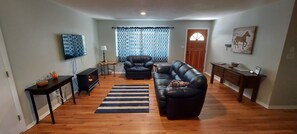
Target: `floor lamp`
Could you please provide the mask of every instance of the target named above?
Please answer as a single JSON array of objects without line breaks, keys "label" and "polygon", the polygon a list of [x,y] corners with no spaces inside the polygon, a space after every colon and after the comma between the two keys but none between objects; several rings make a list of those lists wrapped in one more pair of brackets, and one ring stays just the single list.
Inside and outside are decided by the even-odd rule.
[{"label": "floor lamp", "polygon": [[103,62],[106,62],[105,56],[105,52],[107,49],[107,47],[105,46],[101,46],[101,50],[103,51]]}]

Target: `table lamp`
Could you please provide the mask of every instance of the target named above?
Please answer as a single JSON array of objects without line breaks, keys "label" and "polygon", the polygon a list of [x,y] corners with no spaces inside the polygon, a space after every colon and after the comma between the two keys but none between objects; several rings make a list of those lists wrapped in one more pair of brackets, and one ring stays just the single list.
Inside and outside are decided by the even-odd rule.
[{"label": "table lamp", "polygon": [[105,52],[107,49],[108,48],[104,45],[105,46],[101,46],[101,50],[103,51],[103,62],[106,62],[105,56]]}]

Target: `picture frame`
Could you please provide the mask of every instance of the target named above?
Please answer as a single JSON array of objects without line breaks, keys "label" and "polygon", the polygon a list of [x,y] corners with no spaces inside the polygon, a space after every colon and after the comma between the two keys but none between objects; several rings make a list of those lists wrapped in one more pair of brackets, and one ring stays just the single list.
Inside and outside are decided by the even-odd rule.
[{"label": "picture frame", "polygon": [[250,26],[248,27],[244,27],[236,28],[233,30],[232,45],[232,51],[236,53],[251,54],[252,54],[253,49],[254,45],[255,38],[256,32],[257,27],[255,26]]},{"label": "picture frame", "polygon": [[261,68],[257,66],[256,65],[254,72],[256,75],[259,75],[261,71]]}]

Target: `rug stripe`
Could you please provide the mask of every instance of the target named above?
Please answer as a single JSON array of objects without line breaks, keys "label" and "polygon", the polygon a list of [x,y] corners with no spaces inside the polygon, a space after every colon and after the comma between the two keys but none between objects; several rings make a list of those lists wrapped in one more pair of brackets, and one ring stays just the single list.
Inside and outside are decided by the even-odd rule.
[{"label": "rug stripe", "polygon": [[110,91],[110,93],[148,93],[150,91]]},{"label": "rug stripe", "polygon": [[127,98],[120,98],[122,99],[114,98],[105,98],[104,101],[147,101],[150,99],[148,98],[133,98],[135,99]]},{"label": "rug stripe", "polygon": [[105,98],[102,103],[97,109],[94,113],[145,113],[149,112],[149,86],[147,85],[114,85],[111,90]]},{"label": "rug stripe", "polygon": [[119,95],[117,94],[126,95],[136,95],[134,94],[143,95],[148,95],[148,93],[147,92],[143,93],[131,93],[127,92],[129,93],[108,93],[108,95]]},{"label": "rug stripe", "polygon": [[98,109],[94,112],[97,113],[148,113],[149,111],[149,109],[123,109],[119,110],[109,109]]},{"label": "rug stripe", "polygon": [[106,106],[108,107],[100,107],[97,109],[146,109],[150,107],[146,106],[118,106],[110,107]]},{"label": "rug stripe", "polygon": [[148,89],[112,89],[112,91],[130,91],[128,92],[133,91],[148,91]]},{"label": "rug stripe", "polygon": [[149,86],[146,84],[133,84],[135,85],[131,84],[116,84],[112,86],[132,86],[130,87],[135,86]]},{"label": "rug stripe", "polygon": [[111,88],[149,88],[149,86],[114,86]]},{"label": "rug stripe", "polygon": [[149,103],[149,101],[103,101],[102,104],[107,103]]},{"label": "rug stripe", "polygon": [[100,105],[100,107],[109,106],[109,107],[116,106],[149,106],[149,103],[114,103],[116,104],[112,103],[108,104],[110,103],[104,103]]},{"label": "rug stripe", "polygon": [[148,94],[108,94],[108,96],[148,96]]},{"label": "rug stripe", "polygon": [[147,96],[108,96],[105,98],[111,99],[115,98],[116,99],[129,98],[133,99],[136,98],[134,99],[143,98],[150,98]]}]

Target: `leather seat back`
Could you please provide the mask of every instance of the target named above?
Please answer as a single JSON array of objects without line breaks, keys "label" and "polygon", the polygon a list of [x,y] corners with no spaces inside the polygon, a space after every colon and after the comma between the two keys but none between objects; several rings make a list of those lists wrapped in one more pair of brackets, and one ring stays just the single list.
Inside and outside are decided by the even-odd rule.
[{"label": "leather seat back", "polygon": [[151,56],[128,56],[126,59],[132,63],[135,64],[139,65],[137,64],[143,64],[153,59],[152,58]]}]

